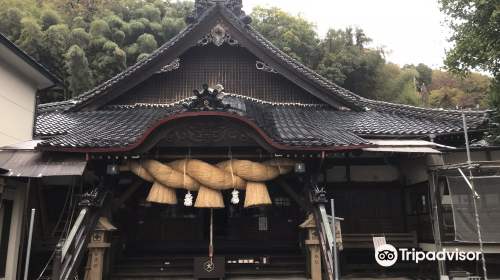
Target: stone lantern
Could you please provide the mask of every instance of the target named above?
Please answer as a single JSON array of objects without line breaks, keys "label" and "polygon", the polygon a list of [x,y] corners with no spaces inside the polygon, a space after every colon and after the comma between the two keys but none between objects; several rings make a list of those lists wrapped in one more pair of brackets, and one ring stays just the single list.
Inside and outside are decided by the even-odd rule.
[{"label": "stone lantern", "polygon": [[310,214],[307,220],[298,227],[307,229],[307,236],[305,242],[309,253],[307,255],[307,264],[308,270],[311,274],[311,280],[322,280],[321,269],[321,254],[320,247],[319,236],[315,222],[312,214]]},{"label": "stone lantern", "polygon": [[110,232],[117,230],[113,225],[108,222],[107,218],[101,216],[97,225],[92,235],[90,244],[88,245],[89,251],[90,265],[90,269],[88,266],[84,279],[95,280],[101,280],[102,278],[103,267],[104,255],[106,249],[112,245],[106,241]]}]

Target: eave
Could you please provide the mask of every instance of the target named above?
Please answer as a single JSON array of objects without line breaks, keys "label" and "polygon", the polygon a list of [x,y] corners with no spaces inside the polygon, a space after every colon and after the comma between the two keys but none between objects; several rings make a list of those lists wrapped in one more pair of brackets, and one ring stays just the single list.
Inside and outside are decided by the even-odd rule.
[{"label": "eave", "polygon": [[131,145],[124,147],[102,148],[73,148],[61,147],[39,146],[35,148],[36,150],[45,151],[75,152],[76,153],[113,153],[132,152],[140,147],[153,132],[162,124],[178,119],[189,117],[218,116],[230,118],[240,121],[249,126],[271,147],[280,151],[327,151],[350,150],[377,147],[377,145],[370,144],[338,146],[316,146],[312,147],[302,146],[287,146],[279,144],[274,141],[258,126],[247,118],[233,114],[222,112],[217,112],[203,111],[201,112],[190,112],[173,115],[158,121],[146,131],[138,141]]}]

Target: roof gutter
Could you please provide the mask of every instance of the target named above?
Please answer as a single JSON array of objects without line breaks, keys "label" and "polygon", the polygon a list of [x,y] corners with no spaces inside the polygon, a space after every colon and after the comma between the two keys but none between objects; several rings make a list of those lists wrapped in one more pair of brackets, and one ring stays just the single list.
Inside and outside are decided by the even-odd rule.
[{"label": "roof gutter", "polygon": [[[413,139],[417,138],[421,139],[426,134],[410,135],[397,135],[390,134],[386,135],[368,134],[359,134],[355,133],[355,135],[362,138],[375,139],[395,139],[393,138],[402,139]],[[436,138],[439,137],[448,136],[463,135],[464,131],[458,131],[460,132],[439,133],[436,134]],[[468,130],[468,134],[475,133],[486,132],[490,130],[488,129],[477,129],[475,130]]]}]

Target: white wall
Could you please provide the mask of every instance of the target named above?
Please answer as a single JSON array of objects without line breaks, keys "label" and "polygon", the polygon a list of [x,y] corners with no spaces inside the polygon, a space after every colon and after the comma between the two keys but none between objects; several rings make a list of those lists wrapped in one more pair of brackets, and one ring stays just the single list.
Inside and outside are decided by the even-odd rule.
[{"label": "white wall", "polygon": [[[427,162],[425,157],[412,158],[411,157],[402,159],[401,165],[403,172],[406,177],[406,184],[410,185],[414,184],[428,180],[427,169]],[[466,152],[452,152],[448,153],[442,153],[444,163],[445,165],[452,164],[463,163],[467,162],[467,156]],[[488,161],[487,151],[475,151],[471,153],[471,157],[472,161]],[[491,161],[500,160],[500,151],[490,151]]]},{"label": "white wall", "polygon": [[36,93],[36,82],[1,59],[0,58],[0,147],[10,144],[26,140],[32,139],[32,134],[34,118],[34,113]]},{"label": "white wall", "polygon": [[8,181],[4,189],[4,199],[13,200],[13,204],[12,215],[8,247],[7,259],[6,268],[5,278],[0,278],[0,280],[7,280],[16,279],[17,267],[18,261],[19,247],[21,239],[22,220],[24,207],[24,200],[26,189],[23,185],[10,186]]}]

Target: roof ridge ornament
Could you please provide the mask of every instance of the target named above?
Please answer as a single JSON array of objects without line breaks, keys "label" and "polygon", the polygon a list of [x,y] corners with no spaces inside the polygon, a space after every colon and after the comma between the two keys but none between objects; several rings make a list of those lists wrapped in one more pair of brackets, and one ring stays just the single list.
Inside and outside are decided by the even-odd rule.
[{"label": "roof ridge ornament", "polygon": [[196,98],[189,103],[182,103],[183,107],[191,111],[214,111],[219,109],[226,110],[232,106],[229,104],[224,104],[221,98],[218,98],[217,96],[219,92],[217,89],[213,89],[213,91],[210,91],[207,84],[203,84],[203,89],[201,92],[197,89],[194,89],[193,92],[195,94]]},{"label": "roof ridge ornament", "polygon": [[186,16],[185,21],[188,24],[193,24],[199,21],[203,14],[210,8],[217,6],[221,7],[227,11],[233,14],[242,24],[247,25],[252,22],[252,18],[248,15],[242,10],[242,0],[195,0],[195,9],[191,13]]}]

